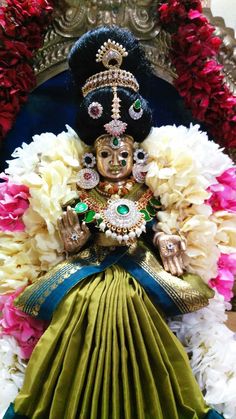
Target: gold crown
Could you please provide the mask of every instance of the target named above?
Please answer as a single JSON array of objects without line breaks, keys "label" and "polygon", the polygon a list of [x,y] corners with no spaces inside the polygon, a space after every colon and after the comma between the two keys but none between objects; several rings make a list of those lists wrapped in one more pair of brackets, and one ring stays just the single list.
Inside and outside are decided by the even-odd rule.
[{"label": "gold crown", "polygon": [[127,56],[128,54],[125,48],[120,44],[115,42],[110,40],[112,39],[108,39],[99,49],[96,55],[96,62],[102,62],[104,66],[104,67],[109,68],[120,67],[122,63],[123,57]]},{"label": "gold crown", "polygon": [[90,92],[99,88],[108,87],[117,87],[119,86],[132,89],[137,93],[139,89],[139,85],[136,79],[133,74],[125,70],[118,68],[121,66],[123,58],[127,56],[128,54],[125,48],[120,44],[108,39],[99,49],[96,55],[96,62],[102,62],[103,64],[108,70],[95,74],[87,79],[82,89],[83,96],[85,97]]},{"label": "gold crown", "polygon": [[111,69],[103,72],[97,73],[87,79],[85,84],[82,89],[83,96],[85,97],[90,92],[99,88],[106,87],[115,87],[119,86],[123,87],[130,88],[136,92],[139,90],[139,85],[136,79],[133,74],[125,70],[120,69],[116,68],[115,69]]}]

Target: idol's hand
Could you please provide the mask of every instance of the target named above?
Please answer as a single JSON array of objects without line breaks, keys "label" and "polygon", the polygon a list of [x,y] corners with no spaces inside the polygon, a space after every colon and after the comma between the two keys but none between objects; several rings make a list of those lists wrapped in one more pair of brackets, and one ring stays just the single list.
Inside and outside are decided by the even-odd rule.
[{"label": "idol's hand", "polygon": [[67,211],[63,213],[63,214],[58,220],[58,226],[60,233],[61,237],[63,241],[65,251],[72,254],[78,252],[84,245],[88,240],[90,236],[90,232],[88,227],[84,223],[80,224],[78,217],[75,211],[68,206]]},{"label": "idol's hand", "polygon": [[166,234],[162,232],[157,232],[154,236],[153,242],[159,249],[160,254],[163,264],[165,270],[175,276],[179,276],[183,274],[184,266],[182,255],[186,249],[186,245],[184,241],[177,235],[172,235]]}]

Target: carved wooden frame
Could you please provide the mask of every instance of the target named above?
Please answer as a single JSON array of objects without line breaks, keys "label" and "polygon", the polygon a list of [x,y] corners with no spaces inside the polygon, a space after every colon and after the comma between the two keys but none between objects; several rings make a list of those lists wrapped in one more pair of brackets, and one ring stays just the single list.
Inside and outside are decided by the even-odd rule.
[{"label": "carved wooden frame", "polygon": [[[55,6],[54,17],[52,25],[47,31],[43,47],[37,53],[34,64],[38,85],[55,75],[67,69],[67,57],[70,49],[73,44],[83,33],[92,28],[102,25],[109,25],[113,24],[130,29],[141,42],[146,52],[149,59],[153,65],[155,73],[160,77],[172,84],[176,76],[175,71],[169,60],[168,53],[170,46],[170,35],[158,26],[156,16],[156,10],[159,0],[155,1],[151,0],[79,0],[59,0]],[[220,63],[224,65],[224,69],[225,79],[232,92],[236,94],[236,41],[234,37],[234,31],[226,27],[223,19],[218,17],[213,17],[210,8],[203,8],[204,12],[210,21],[216,28],[216,34],[222,38],[223,42],[218,59]]]}]

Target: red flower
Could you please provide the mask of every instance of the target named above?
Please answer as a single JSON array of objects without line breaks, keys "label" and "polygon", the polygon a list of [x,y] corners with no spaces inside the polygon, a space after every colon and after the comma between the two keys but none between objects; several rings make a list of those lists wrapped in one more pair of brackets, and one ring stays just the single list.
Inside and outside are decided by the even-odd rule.
[{"label": "red flower", "polygon": [[184,99],[186,106],[191,109],[194,117],[206,123],[217,141],[222,145],[228,147],[234,147],[236,144],[236,119],[235,115],[236,105],[236,99],[231,93],[225,83],[221,72],[222,68],[215,59],[221,43],[221,39],[213,35],[215,28],[211,25],[203,14],[200,0],[170,0],[159,7],[159,14],[161,23],[172,35],[172,46],[171,57],[172,61],[175,66],[178,77],[175,83],[176,88]]},{"label": "red flower", "polygon": [[50,0],[6,0],[6,5],[0,7],[0,33],[1,37],[0,56],[0,138],[4,137],[11,127],[14,121],[15,117],[21,106],[27,99],[29,91],[34,88],[36,81],[33,69],[32,62],[33,54],[35,50],[42,46],[44,32],[50,20],[50,15],[52,11],[52,4]]}]

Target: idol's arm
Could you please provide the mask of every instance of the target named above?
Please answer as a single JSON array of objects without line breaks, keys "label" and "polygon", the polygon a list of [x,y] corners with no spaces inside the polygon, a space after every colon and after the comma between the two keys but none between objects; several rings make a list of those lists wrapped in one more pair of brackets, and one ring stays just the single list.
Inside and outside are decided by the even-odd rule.
[{"label": "idol's arm", "polygon": [[79,252],[82,247],[86,244],[89,239],[91,235],[89,228],[87,227],[85,223],[80,223],[78,217],[76,213],[72,208],[68,206],[66,211],[63,214],[58,220],[58,226],[59,230],[64,246],[65,252],[72,254]]}]

